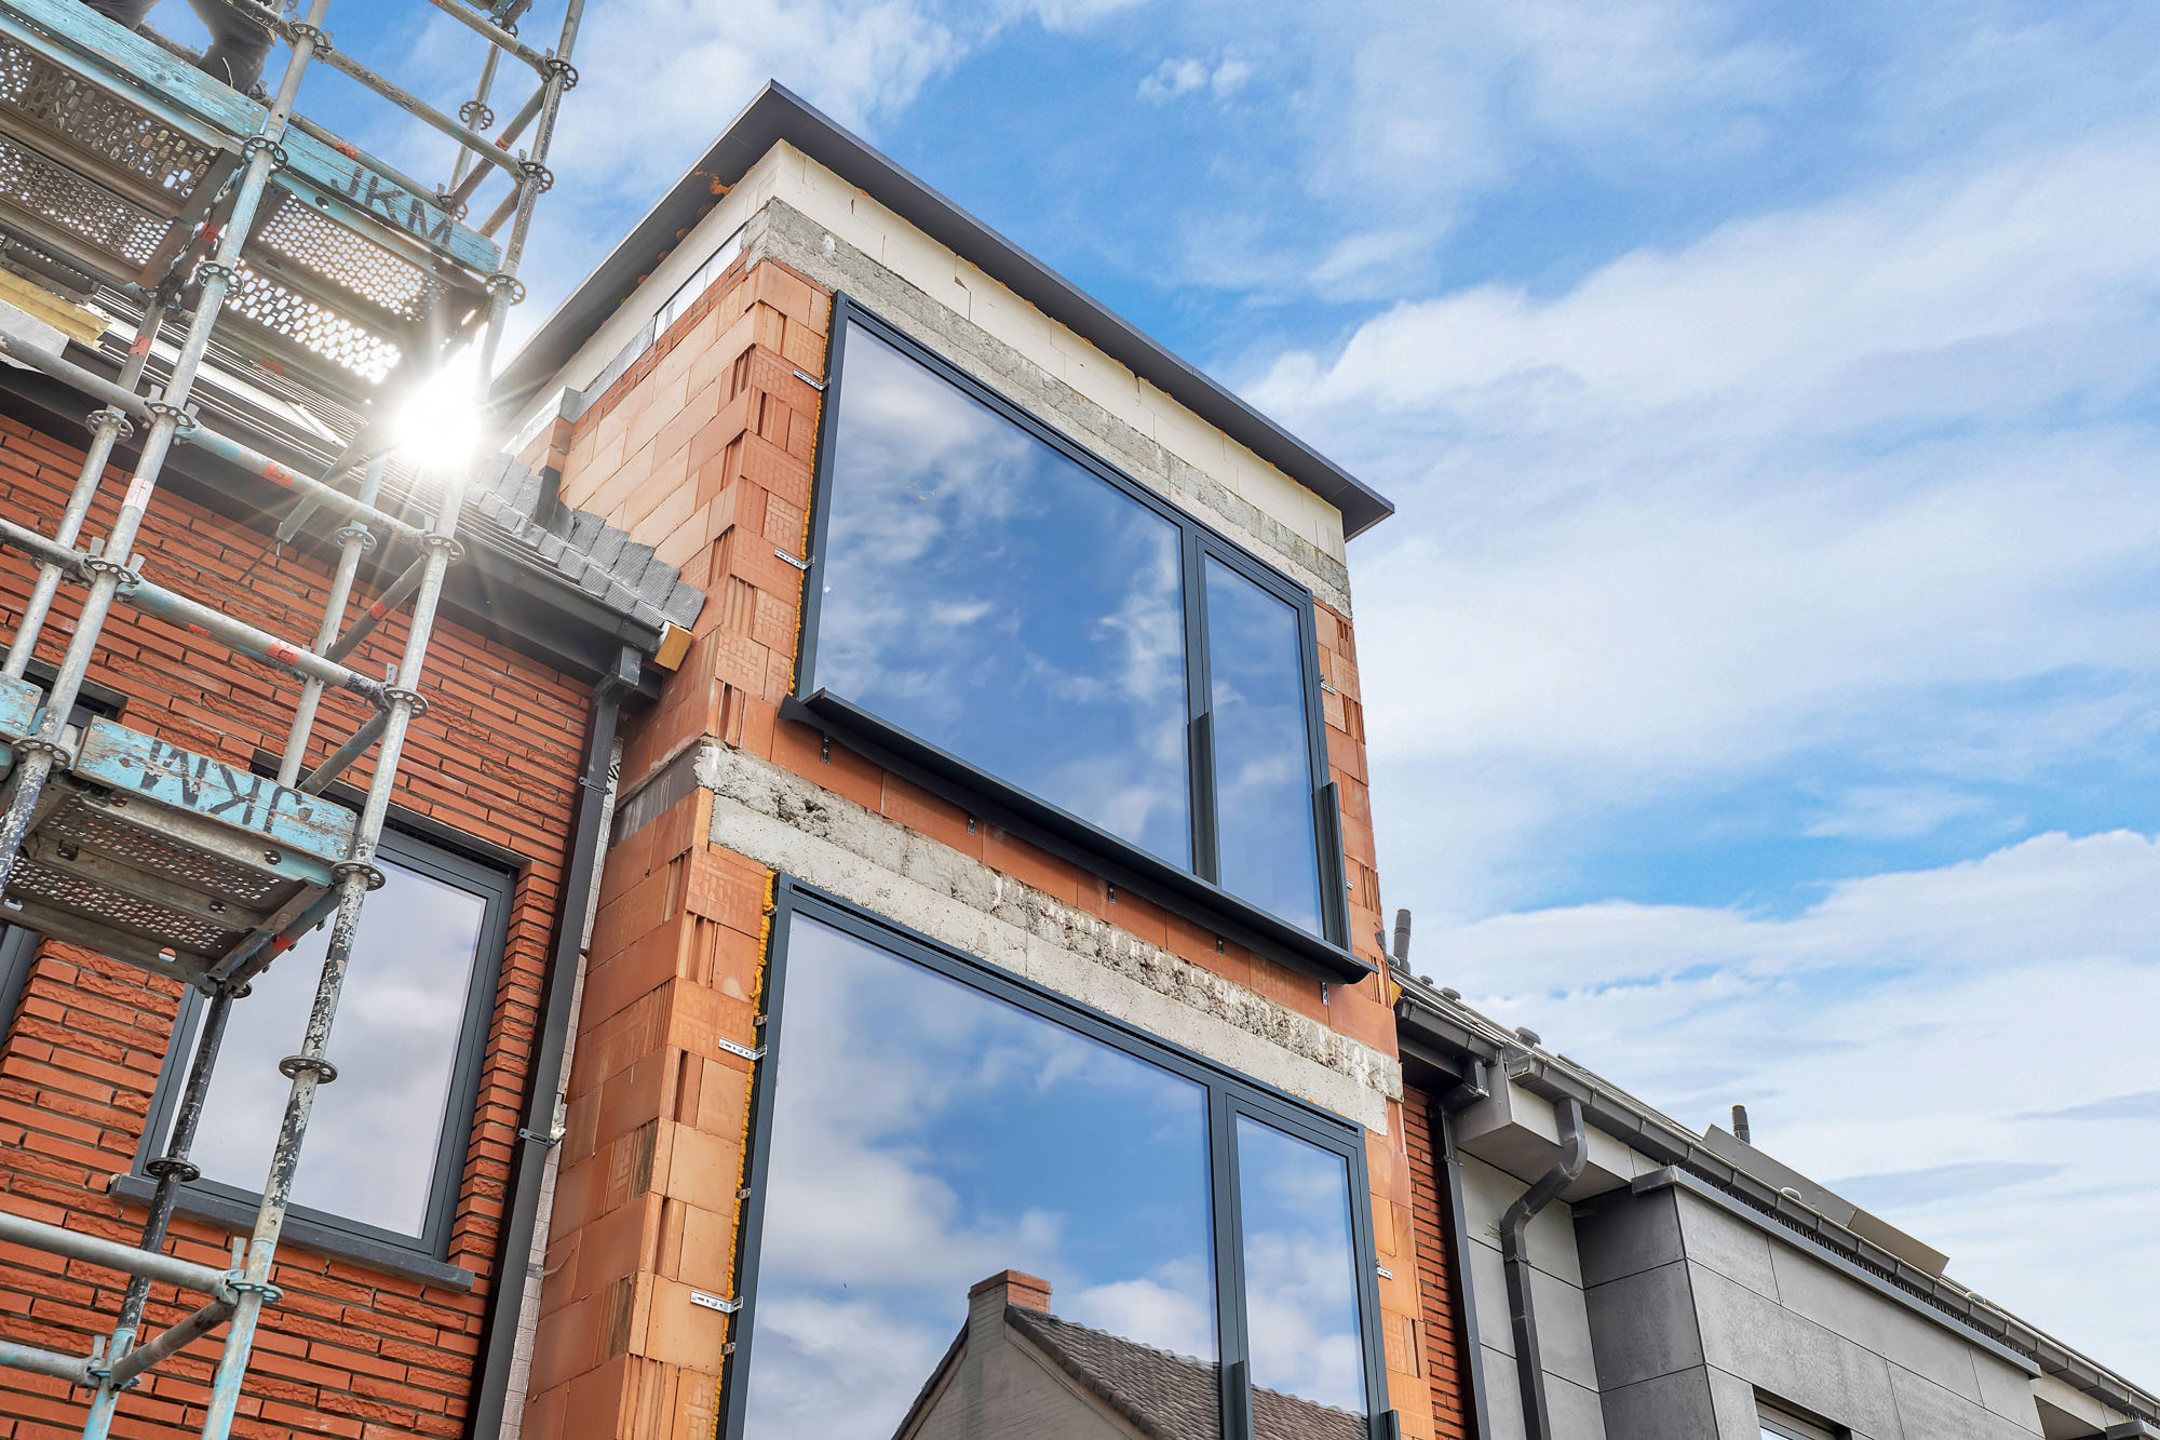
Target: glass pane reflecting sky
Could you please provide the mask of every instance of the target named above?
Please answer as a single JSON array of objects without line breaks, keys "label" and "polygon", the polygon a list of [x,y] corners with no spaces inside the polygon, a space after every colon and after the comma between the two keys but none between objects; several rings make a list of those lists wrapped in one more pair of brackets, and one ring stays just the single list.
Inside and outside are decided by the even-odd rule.
[{"label": "glass pane reflecting sky", "polygon": [[1222,887],[1316,934],[1321,930],[1313,792],[1299,618],[1289,605],[1211,557],[1205,562],[1209,667]]},{"label": "glass pane reflecting sky", "polygon": [[[1366,1396],[1347,1163],[1343,1157],[1241,1115],[1236,1124],[1250,1366],[1253,1386],[1346,1411],[1364,1413]],[[1304,1440],[1303,1433],[1267,1419],[1286,1412],[1255,1397],[1257,1440]]]},{"label": "glass pane reflecting sky", "polygon": [[[378,856],[387,884],[369,899],[326,1054],[340,1071],[336,1083],[318,1089],[295,1180],[294,1202],[403,1234],[420,1235],[442,1140],[445,1110],[485,915],[483,898]],[[253,982],[253,993],[233,1006],[192,1157],[207,1178],[256,1192],[264,1180],[289,1089],[276,1063],[298,1052],[327,944],[327,926],[311,934]]]},{"label": "glass pane reflecting sky", "polygon": [[[1203,1087],[799,914],[791,921],[779,1028],[764,1228],[754,1295],[745,1434],[760,1440],[888,1440],[964,1325],[971,1285],[1010,1268],[1049,1282],[1049,1311],[1078,1348],[1151,1347],[1164,1374],[1212,1397],[1217,1355]],[[993,1413],[979,1435],[1015,1440],[1035,1433],[1024,1418],[1005,1423]]]},{"label": "glass pane reflecting sky", "polygon": [[1180,537],[1176,527],[857,325],[848,331],[831,459],[833,484],[814,681],[908,731],[1175,864],[1191,865]]}]

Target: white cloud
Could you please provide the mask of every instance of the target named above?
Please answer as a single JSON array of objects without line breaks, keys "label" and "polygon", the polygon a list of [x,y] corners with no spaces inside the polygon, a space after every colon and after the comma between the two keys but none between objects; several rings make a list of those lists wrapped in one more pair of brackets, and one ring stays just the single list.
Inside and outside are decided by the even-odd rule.
[{"label": "white cloud", "polygon": [[1198,56],[1169,57],[1139,83],[1138,92],[1141,98],[1157,104],[1204,90],[1218,101],[1227,99],[1242,89],[1253,78],[1254,68],[1248,61],[1227,55],[1212,63]]},{"label": "white cloud", "polygon": [[[1626,254],[1551,295],[1488,285],[1376,314],[1333,352],[1287,355],[1252,389],[1255,399],[1395,496],[1402,514],[1358,548],[1359,614],[1387,873],[1416,877],[1417,902],[1474,915],[1539,888],[1561,826],[1733,781],[1826,747],[1914,784],[1964,788],[1963,776],[2028,777],[2093,752],[2134,753],[2160,731],[2160,600],[2149,558],[2160,551],[2160,447],[2137,413],[2160,356],[2160,195],[2137,179],[2160,165],[2160,137],[2144,130],[1969,167],[1962,175],[1891,182],[1720,227],[1687,246]],[[1393,804],[1419,815],[1461,815],[1461,826],[1399,823]],[[1958,699],[1979,687],[2019,693],[1993,709]]]},{"label": "white cloud", "polygon": [[[1960,865],[1848,881],[1794,917],[1772,920],[1725,909],[1607,904],[1519,914],[1423,938],[1421,967],[1439,970],[1511,1023],[1525,1023],[1693,1127],[1723,1121],[1729,1103],[1748,1103],[1758,1145],[1827,1184],[1859,1179],[1847,1196],[1952,1255],[1951,1274],[2135,1376],[2160,1371],[2160,1345],[2146,1326],[2148,1277],[2160,1271],[2160,1241],[2146,1213],[2160,1170],[2135,1098],[2160,1085],[2148,1029],[2160,1006],[2160,838],[2121,832],[2078,837],[2043,835]],[[2093,1266],[2093,1236],[2107,1236],[2109,1264]]]}]

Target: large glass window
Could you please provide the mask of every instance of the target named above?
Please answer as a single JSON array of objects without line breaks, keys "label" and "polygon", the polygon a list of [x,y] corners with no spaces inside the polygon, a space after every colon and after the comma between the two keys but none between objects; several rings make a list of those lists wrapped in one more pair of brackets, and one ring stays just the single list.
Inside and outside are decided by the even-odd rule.
[{"label": "large glass window", "polygon": [[[1332,1145],[1252,1120],[1249,1088],[988,970],[793,886],[783,887],[745,1266],[751,1282],[728,1383],[731,1436],[774,1440],[859,1440],[966,1435],[992,1440],[1093,1432],[1090,1406],[1126,1415],[1146,1433],[1241,1440],[1367,1440],[1371,1352],[1362,1328],[1355,1131],[1307,1116]],[[1224,1434],[1224,1409],[1257,1419]]]},{"label": "large glass window", "polygon": [[1168,864],[1195,874],[1295,927],[1342,943],[1323,886],[1315,787],[1326,777],[1314,716],[1310,595],[844,302],[836,310],[834,365],[821,458],[816,592],[805,638],[804,695],[834,695],[948,759]]},{"label": "large glass window", "polygon": [[[505,922],[508,876],[392,833],[376,857],[387,883],[369,898],[326,1054],[339,1069],[336,1082],[318,1090],[294,1185],[295,1207],[334,1227],[438,1252],[447,1234],[449,1190],[462,1166],[479,1058]],[[233,1004],[190,1159],[203,1173],[195,1187],[216,1194],[252,1196],[260,1191],[289,1090],[277,1062],[298,1050],[329,934],[324,925],[256,978],[249,995]],[[193,1044],[170,1062],[154,1133],[161,1154]],[[199,1029],[201,1005],[191,1001],[190,1034]]]}]

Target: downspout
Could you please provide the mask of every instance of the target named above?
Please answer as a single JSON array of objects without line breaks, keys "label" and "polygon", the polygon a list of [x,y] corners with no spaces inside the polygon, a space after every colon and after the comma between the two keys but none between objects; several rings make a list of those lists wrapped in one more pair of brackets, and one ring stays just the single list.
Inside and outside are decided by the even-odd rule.
[{"label": "downspout", "polygon": [[541,1028],[519,1140],[513,1195],[499,1256],[477,1390],[468,1433],[475,1440],[492,1440],[502,1432],[510,1373],[515,1356],[538,1212],[550,1155],[557,1140],[556,1115],[574,1009],[578,965],[590,911],[597,896],[603,822],[610,807],[613,759],[622,697],[636,689],[643,660],[633,647],[620,650],[615,670],[594,686],[592,710],[579,780],[570,859],[547,972]]},{"label": "downspout", "polygon": [[1454,1282],[1452,1301],[1457,1314],[1472,1431],[1477,1440],[1492,1440],[1490,1409],[1485,1383],[1485,1367],[1475,1306],[1471,1293],[1469,1228],[1466,1215],[1460,1156],[1456,1146],[1455,1119],[1456,1111],[1485,1097],[1484,1066],[1473,1061],[1472,1076],[1448,1094],[1431,1102],[1429,1122],[1440,1139],[1439,1165],[1447,1190],[1451,1227],[1448,1261]]},{"label": "downspout", "polygon": [[1516,1352],[1515,1357],[1527,1440],[1550,1440],[1552,1431],[1531,1289],[1530,1263],[1525,1252],[1526,1231],[1531,1220],[1566,1186],[1580,1175],[1587,1159],[1587,1140],[1580,1103],[1569,1097],[1556,1105],[1561,1151],[1559,1159],[1505,1210],[1500,1223],[1500,1237]]}]

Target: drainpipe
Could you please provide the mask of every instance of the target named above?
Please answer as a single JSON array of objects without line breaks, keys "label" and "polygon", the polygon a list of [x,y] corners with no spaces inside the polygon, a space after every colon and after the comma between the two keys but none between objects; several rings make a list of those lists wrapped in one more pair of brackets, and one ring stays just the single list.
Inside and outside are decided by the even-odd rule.
[{"label": "drainpipe", "polygon": [[1516,1353],[1515,1357],[1527,1440],[1550,1440],[1552,1431],[1531,1289],[1530,1263],[1524,1249],[1528,1223],[1565,1187],[1580,1175],[1587,1159],[1587,1140],[1580,1103],[1569,1097],[1556,1105],[1561,1152],[1557,1162],[1506,1209],[1499,1227]]},{"label": "drainpipe", "polygon": [[1430,1105],[1429,1120],[1441,1148],[1436,1161],[1446,1188],[1451,1220],[1448,1259],[1453,1284],[1451,1297],[1458,1319],[1472,1433],[1476,1440],[1492,1440],[1491,1411],[1485,1384],[1485,1364],[1475,1305],[1471,1292],[1471,1242],[1464,1201],[1461,1161],[1455,1138],[1455,1112],[1488,1096],[1484,1065],[1473,1061],[1470,1077]]},{"label": "drainpipe", "polygon": [[514,1358],[543,1181],[550,1152],[557,1141],[556,1116],[586,922],[597,891],[603,820],[609,808],[617,725],[623,695],[635,689],[643,663],[637,650],[624,646],[614,671],[595,686],[577,799],[569,867],[550,957],[539,1042],[519,1142],[513,1194],[494,1282],[479,1383],[468,1433],[475,1440],[493,1440],[502,1431],[510,1370]]}]

